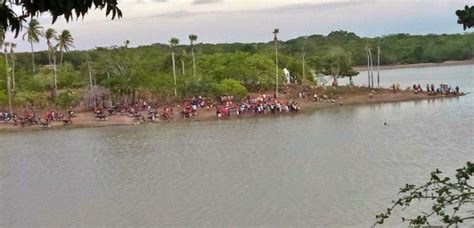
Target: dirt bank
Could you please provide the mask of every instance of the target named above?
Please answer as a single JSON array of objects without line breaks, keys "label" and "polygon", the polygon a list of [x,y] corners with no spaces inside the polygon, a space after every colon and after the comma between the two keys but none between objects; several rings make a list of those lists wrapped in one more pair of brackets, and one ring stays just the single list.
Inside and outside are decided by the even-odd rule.
[{"label": "dirt bank", "polygon": [[[395,93],[388,89],[371,89],[363,87],[309,87],[293,86],[285,89],[280,99],[282,101],[288,101],[295,100],[299,105],[301,109],[298,113],[307,113],[316,111],[322,109],[339,106],[366,104],[383,103],[410,101],[428,99],[450,98],[464,95],[465,94],[455,95],[445,95],[441,94],[435,95],[430,95],[424,92],[416,94],[411,91],[402,91]],[[115,115],[107,117],[107,121],[97,121],[92,112],[82,112],[72,119],[72,124],[64,126],[62,122],[53,122],[49,128],[42,128],[37,125],[25,127],[16,126],[11,123],[0,123],[0,132],[9,132],[54,129],[92,127],[116,126],[125,125],[136,125],[142,123],[125,115]],[[207,109],[198,109],[197,115],[189,119],[184,119],[175,111],[173,120],[165,121],[158,121],[152,122],[158,124],[164,124],[169,122],[186,121],[202,121],[217,120],[215,109],[205,110]],[[278,115],[287,115],[291,113],[264,114],[246,114],[237,115],[233,111],[229,119],[260,117]],[[327,97],[327,99],[323,98],[319,101],[314,101],[313,95],[317,93],[319,97]],[[300,98],[297,94],[304,91],[307,97]],[[175,110],[179,110],[176,106]]]}]

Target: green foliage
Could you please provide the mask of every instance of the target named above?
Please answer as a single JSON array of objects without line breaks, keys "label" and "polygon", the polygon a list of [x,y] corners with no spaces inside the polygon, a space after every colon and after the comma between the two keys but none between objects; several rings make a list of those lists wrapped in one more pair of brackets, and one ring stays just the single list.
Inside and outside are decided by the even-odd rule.
[{"label": "green foliage", "polygon": [[62,108],[65,108],[76,105],[79,101],[81,97],[77,94],[69,90],[63,92],[60,92],[58,95],[55,101],[58,106]]},{"label": "green foliage", "polygon": [[80,72],[74,68],[72,64],[68,62],[69,63],[62,64],[64,65],[60,67],[58,71],[58,87],[61,88],[80,88],[85,86],[86,84]]},{"label": "green foliage", "polygon": [[[312,72],[323,73],[337,77],[352,77],[358,73],[351,69],[353,64],[365,66],[367,62],[366,47],[382,47],[381,64],[415,63],[420,62],[436,62],[448,60],[458,60],[470,58],[474,55],[474,33],[450,35],[437,35],[415,36],[399,34],[373,38],[362,38],[350,32],[334,31],[327,36],[317,35],[298,38],[284,42],[279,42],[279,82],[285,81],[282,68],[287,68],[292,76],[300,83],[303,75],[302,56],[306,57],[305,74],[307,83],[313,80]],[[64,53],[64,65],[58,67],[58,90],[86,91],[89,87],[89,68],[91,73],[92,82],[106,90],[110,89],[114,102],[137,99],[144,94],[151,94],[152,98],[167,100],[174,96],[174,84],[169,44],[156,44],[134,48],[123,47],[100,48],[84,51],[73,51]],[[201,44],[193,43],[196,69],[195,77],[193,70],[193,62],[190,45],[178,45],[174,39],[172,47],[176,55],[176,75],[178,95],[182,97],[188,97],[192,95],[215,95],[215,86],[226,79],[233,79],[252,92],[273,90],[275,85],[275,55],[273,42],[261,43]],[[51,67],[43,67],[49,64],[48,52],[35,52],[35,59],[41,70],[31,77],[31,53],[16,53],[16,78],[17,92],[36,92],[48,95],[53,91],[53,72]],[[0,77],[0,89],[6,90],[5,78]],[[186,73],[182,75],[181,66],[183,61]],[[3,71],[0,55],[0,76]]]},{"label": "green foliage", "polygon": [[48,106],[49,102],[48,100],[48,96],[43,92],[29,91],[21,91],[16,94],[16,95],[13,100],[13,103],[17,106],[25,106],[23,107],[29,106],[35,108],[43,108]]},{"label": "green foliage", "polygon": [[[10,30],[18,35],[18,34],[22,27],[22,22],[28,17],[35,17],[47,12],[52,15],[52,24],[56,21],[59,16],[63,16],[68,21],[74,18],[84,17],[91,8],[103,10],[105,8],[107,17],[111,13],[113,20],[116,16],[121,18],[122,13],[118,6],[117,0],[95,0],[73,1],[65,1],[64,4],[58,4],[58,1],[54,0],[33,0],[29,1],[17,0],[5,0],[0,3],[0,25],[4,31],[10,29]],[[16,8],[22,8],[20,15],[18,15],[13,9]]]},{"label": "green foliage", "polygon": [[40,72],[34,75],[33,77],[29,76],[29,80],[23,82],[22,87],[28,91],[42,92],[51,90],[54,86],[54,80],[53,76],[52,71],[51,69],[43,68]]},{"label": "green foliage", "polygon": [[383,224],[385,220],[389,218],[396,207],[406,208],[410,206],[414,203],[422,201],[427,201],[431,203],[431,208],[420,215],[410,218],[401,217],[403,222],[409,222],[410,226],[430,225],[430,221],[436,219],[441,223],[447,226],[464,224],[469,221],[474,219],[474,212],[472,209],[474,205],[474,189],[472,177],[474,173],[474,164],[471,162],[467,162],[466,166],[456,170],[455,178],[452,179],[448,177],[441,176],[442,172],[438,169],[431,173],[430,180],[425,184],[418,186],[411,184],[407,184],[399,190],[401,196],[399,199],[392,201],[393,206],[387,208],[385,212],[376,215],[376,224]]},{"label": "green foliage", "polygon": [[225,79],[219,83],[214,86],[215,94],[218,96],[226,95],[230,95],[234,96],[239,99],[244,97],[246,96],[248,92],[246,88],[239,81],[232,79]]},{"label": "green foliage", "polygon": [[8,103],[8,98],[7,91],[3,90],[0,89],[0,106],[6,106]]},{"label": "green foliage", "polygon": [[351,55],[340,48],[333,48],[327,56],[323,58],[321,66],[321,70],[323,74],[333,76],[337,84],[336,78],[343,77],[349,77],[351,78],[359,73],[352,69]]},{"label": "green foliage", "polygon": [[474,6],[469,7],[467,4],[464,9],[465,10],[458,10],[457,9],[456,14],[458,17],[458,24],[462,24],[463,25],[463,29],[465,30],[468,28],[474,27]]},{"label": "green foliage", "polygon": [[[233,53],[219,53],[211,55],[207,55],[201,56],[197,64],[201,70],[205,81],[218,82],[228,78],[240,81],[249,89],[253,90],[258,89],[266,89],[270,88],[274,85],[275,69],[274,63],[270,57],[265,55],[252,54],[241,52],[237,52]],[[283,75],[281,75],[281,80],[283,80]]]}]

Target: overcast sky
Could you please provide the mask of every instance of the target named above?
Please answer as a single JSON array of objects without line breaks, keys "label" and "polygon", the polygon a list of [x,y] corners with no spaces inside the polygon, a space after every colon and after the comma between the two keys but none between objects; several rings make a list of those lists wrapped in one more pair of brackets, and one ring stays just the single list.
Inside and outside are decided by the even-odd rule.
[{"label": "overcast sky", "polygon": [[[250,42],[264,42],[272,40],[272,32],[275,27],[280,29],[279,38],[285,40],[312,34],[326,34],[335,30],[345,30],[354,32],[360,36],[366,36],[370,37],[397,33],[426,34],[459,33],[463,32],[462,26],[457,24],[455,11],[467,5],[474,5],[474,0],[344,0],[223,0],[119,0],[119,5],[123,13],[123,18],[113,21],[105,17],[105,11],[92,11],[83,19],[67,23],[62,18],[51,26],[51,17],[45,14],[38,19],[45,28],[51,27],[59,31],[65,29],[71,30],[75,41],[76,49],[89,49],[100,46],[122,45],[125,40],[130,40],[130,46],[148,45],[154,43],[165,43],[172,37],[178,37],[182,43],[189,43],[188,34],[192,33],[198,35],[198,42],[211,43]],[[22,51],[29,50],[29,45],[19,37],[14,42],[18,43],[18,49]],[[34,46],[36,50],[46,49],[46,45],[44,41]]]}]

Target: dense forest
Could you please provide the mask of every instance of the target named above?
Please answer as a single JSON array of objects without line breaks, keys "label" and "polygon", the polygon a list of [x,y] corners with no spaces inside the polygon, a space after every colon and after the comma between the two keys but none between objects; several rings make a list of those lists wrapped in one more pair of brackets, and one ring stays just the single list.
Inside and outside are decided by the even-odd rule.
[{"label": "dense forest", "polygon": [[[125,100],[132,102],[140,98],[149,99],[172,100],[198,94],[209,95],[237,92],[242,95],[249,91],[269,90],[275,86],[275,42],[214,44],[198,43],[198,37],[190,34],[190,40],[180,41],[174,38],[170,40],[170,44],[155,44],[129,49],[130,40],[113,47],[98,47],[92,50],[68,51],[73,48],[73,34],[60,33],[47,39],[42,37],[46,32],[35,38],[27,29],[25,41],[18,39],[13,42],[30,42],[33,46],[36,42],[48,42],[48,50],[31,53],[15,53],[13,43],[4,42],[0,59],[0,107],[8,107],[8,84],[12,95],[12,104],[16,107],[27,107],[42,108],[52,104],[65,107],[106,94],[111,96],[114,103]],[[279,81],[285,81],[283,69],[288,68],[294,81],[307,83],[314,82],[314,75],[330,75],[336,78],[356,75],[351,66],[367,66],[367,49],[371,49],[372,56],[377,56],[377,47],[381,48],[380,59],[381,65],[392,64],[405,64],[470,59],[474,57],[474,33],[433,35],[421,35],[398,34],[372,38],[362,38],[351,32],[336,31],[326,35],[313,35],[285,41],[278,41]],[[305,72],[303,72],[303,59],[305,59]]]}]

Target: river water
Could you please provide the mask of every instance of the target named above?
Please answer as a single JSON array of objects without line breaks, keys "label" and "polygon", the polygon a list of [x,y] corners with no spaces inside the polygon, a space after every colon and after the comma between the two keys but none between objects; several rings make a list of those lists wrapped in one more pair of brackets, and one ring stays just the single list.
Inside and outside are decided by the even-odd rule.
[{"label": "river water", "polygon": [[[304,115],[224,121],[192,122],[127,127],[115,127],[0,134],[0,226],[46,226],[77,225],[88,226],[109,225],[118,226],[139,225],[250,226],[254,225],[283,226],[297,225],[367,227],[375,221],[375,215],[388,206],[400,187],[406,183],[421,183],[429,178],[429,172],[436,168],[451,172],[474,158],[474,94],[458,98],[383,104],[338,107]],[[381,72],[383,86],[398,82],[404,85],[448,82],[460,86],[461,90],[474,92],[474,65],[462,66],[388,70]],[[368,78],[362,73],[355,82],[363,84]],[[400,225],[400,218],[388,220],[389,225]]]}]

